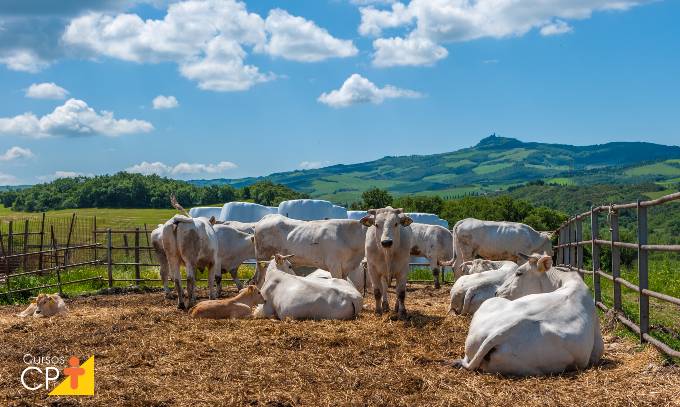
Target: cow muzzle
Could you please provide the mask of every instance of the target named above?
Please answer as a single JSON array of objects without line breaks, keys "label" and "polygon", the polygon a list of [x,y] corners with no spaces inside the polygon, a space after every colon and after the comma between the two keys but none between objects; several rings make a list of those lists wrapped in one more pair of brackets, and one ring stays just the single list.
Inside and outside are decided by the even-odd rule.
[{"label": "cow muzzle", "polygon": [[386,240],[381,240],[381,246],[385,248],[389,248],[392,247],[393,243],[393,240],[391,239],[384,239]]}]

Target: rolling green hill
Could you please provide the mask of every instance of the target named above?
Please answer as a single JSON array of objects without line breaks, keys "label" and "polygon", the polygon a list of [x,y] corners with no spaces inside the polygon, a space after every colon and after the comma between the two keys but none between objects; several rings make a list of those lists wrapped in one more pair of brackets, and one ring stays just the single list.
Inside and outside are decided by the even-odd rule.
[{"label": "rolling green hill", "polygon": [[369,162],[346,165],[337,165],[316,169],[277,173],[258,178],[204,180],[191,182],[201,185],[229,183],[236,187],[248,185],[265,178],[319,198],[328,199],[335,202],[351,202],[357,200],[361,192],[371,187],[385,188],[395,195],[412,194],[424,194],[454,197],[477,193],[488,193],[506,189],[510,186],[536,180],[565,185],[620,184],[651,182],[670,183],[680,182],[680,147],[640,142],[618,142],[588,146],[577,146],[528,142],[493,135],[482,140],[475,146],[452,152],[432,155],[388,157]]}]

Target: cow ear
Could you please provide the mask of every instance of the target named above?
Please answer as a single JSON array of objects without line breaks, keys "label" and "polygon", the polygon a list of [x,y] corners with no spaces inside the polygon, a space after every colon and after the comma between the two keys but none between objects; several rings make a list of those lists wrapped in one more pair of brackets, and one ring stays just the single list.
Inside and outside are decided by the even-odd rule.
[{"label": "cow ear", "polygon": [[538,261],[538,271],[543,272],[545,272],[551,268],[552,268],[553,262],[552,263],[552,258],[553,257],[545,255],[547,256],[542,256]]},{"label": "cow ear", "polygon": [[411,218],[405,215],[401,215],[403,216],[400,216],[400,222],[402,226],[409,226],[413,221]]},{"label": "cow ear", "polygon": [[368,211],[367,209],[367,214],[372,215],[376,215],[377,213],[377,209],[369,209]]},{"label": "cow ear", "polygon": [[396,208],[395,211],[398,214],[400,214],[404,212],[403,208]]},{"label": "cow ear", "polygon": [[366,215],[368,216],[364,216],[360,221],[361,224],[367,227],[374,225],[374,223],[375,219],[373,215]]}]

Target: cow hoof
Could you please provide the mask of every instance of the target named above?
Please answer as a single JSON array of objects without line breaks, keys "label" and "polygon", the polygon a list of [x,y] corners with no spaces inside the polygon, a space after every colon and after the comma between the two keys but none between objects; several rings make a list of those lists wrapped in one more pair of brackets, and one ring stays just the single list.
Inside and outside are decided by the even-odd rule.
[{"label": "cow hoof", "polygon": [[451,365],[453,368],[462,369],[464,368],[463,359],[456,359],[451,362]]},{"label": "cow hoof", "polygon": [[441,287],[442,286],[438,283],[435,283],[434,286],[435,289],[440,289]]},{"label": "cow hoof", "polygon": [[406,314],[405,310],[400,310],[400,312],[398,314],[398,319],[401,320],[407,320],[407,312]]},{"label": "cow hoof", "polygon": [[184,304],[185,303],[178,303],[177,308],[177,309],[181,310],[185,310],[186,308]]}]

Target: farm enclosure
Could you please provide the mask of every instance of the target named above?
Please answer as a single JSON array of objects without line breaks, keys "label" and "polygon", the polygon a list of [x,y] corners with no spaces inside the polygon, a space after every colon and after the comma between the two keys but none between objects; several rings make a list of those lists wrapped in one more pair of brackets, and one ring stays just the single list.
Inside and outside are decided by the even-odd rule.
[{"label": "farm enclosure", "polygon": [[260,405],[542,405],[676,405],[680,397],[680,368],[666,363],[652,347],[637,347],[633,342],[616,336],[607,328],[605,357],[596,367],[552,377],[514,379],[453,369],[449,361],[463,356],[469,318],[460,316],[445,316],[448,303],[447,290],[416,284],[408,289],[406,301],[411,313],[407,322],[373,316],[373,300],[366,296],[367,309],[354,321],[288,321],[258,320],[228,321],[194,320],[174,308],[174,301],[164,299],[162,293],[95,296],[76,298],[69,302],[71,313],[61,318],[16,320],[13,315],[20,306],[0,308],[0,331],[7,346],[0,347],[0,376],[5,380],[0,387],[0,405],[18,405],[25,403],[45,404],[68,401],[25,391],[18,382],[24,353],[96,355],[96,388],[94,397],[77,399],[81,405]]}]

